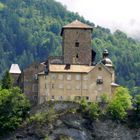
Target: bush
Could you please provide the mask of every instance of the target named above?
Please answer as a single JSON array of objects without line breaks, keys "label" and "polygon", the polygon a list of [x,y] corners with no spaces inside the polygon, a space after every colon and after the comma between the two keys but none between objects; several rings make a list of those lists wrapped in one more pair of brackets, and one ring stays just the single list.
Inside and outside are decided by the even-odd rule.
[{"label": "bush", "polygon": [[87,111],[88,103],[86,99],[84,98],[82,98],[80,102],[80,107],[82,112],[86,112]]},{"label": "bush", "polygon": [[98,104],[93,102],[92,102],[89,107],[89,115],[91,119],[95,119],[95,120],[99,118],[101,112]]},{"label": "bush", "polygon": [[131,109],[132,105],[131,99],[133,98],[131,97],[127,88],[120,87],[118,88],[117,88],[113,99],[112,100],[109,104],[107,110],[108,114],[110,115],[112,119],[117,120],[124,120],[126,117],[128,108],[129,109]]},{"label": "bush", "polygon": [[42,124],[52,122],[55,118],[56,117],[55,113],[53,109],[49,109],[51,110],[48,112],[39,112],[31,116],[30,115],[29,122],[29,123],[36,122]]},{"label": "bush", "polygon": [[26,98],[21,92],[19,88],[14,88],[10,89],[1,89],[0,92],[0,134],[1,134],[7,131],[12,130],[13,130],[18,127],[24,118],[25,118],[30,107],[29,101]]}]

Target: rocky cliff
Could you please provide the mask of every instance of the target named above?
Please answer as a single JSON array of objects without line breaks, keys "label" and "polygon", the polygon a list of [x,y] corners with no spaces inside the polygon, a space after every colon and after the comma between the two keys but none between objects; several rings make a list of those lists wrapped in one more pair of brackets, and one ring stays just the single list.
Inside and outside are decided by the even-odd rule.
[{"label": "rocky cliff", "polygon": [[25,122],[24,122],[22,126],[14,132],[12,133],[8,136],[2,139],[5,140],[56,140],[140,140],[140,129],[131,129],[125,124],[118,123],[108,119],[92,121],[87,117],[82,115],[83,114],[75,110],[79,109],[79,105],[75,103],[69,102],[58,102],[56,103],[48,104],[48,103],[34,108],[34,109],[29,113],[34,114],[38,112],[49,112],[52,107],[54,111],[55,109],[55,116],[50,117],[51,121],[45,121],[39,122],[33,121],[29,123]]}]

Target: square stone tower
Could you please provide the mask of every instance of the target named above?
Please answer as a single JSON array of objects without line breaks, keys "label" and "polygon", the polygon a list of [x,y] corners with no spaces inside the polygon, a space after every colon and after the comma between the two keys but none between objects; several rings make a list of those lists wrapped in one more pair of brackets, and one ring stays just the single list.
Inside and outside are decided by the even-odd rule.
[{"label": "square stone tower", "polygon": [[61,34],[63,40],[62,47],[63,54],[64,64],[76,64],[87,65],[91,65],[92,61],[92,51],[91,46],[92,32],[93,28],[92,27],[80,22],[81,21],[76,20],[71,23],[65,26],[63,26]]}]

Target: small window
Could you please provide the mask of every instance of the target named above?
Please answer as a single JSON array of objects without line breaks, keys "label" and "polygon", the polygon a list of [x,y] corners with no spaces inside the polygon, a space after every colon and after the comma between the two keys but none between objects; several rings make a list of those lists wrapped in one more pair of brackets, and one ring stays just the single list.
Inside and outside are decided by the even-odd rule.
[{"label": "small window", "polygon": [[51,100],[54,100],[56,98],[53,96],[51,96]]},{"label": "small window", "polygon": [[75,96],[74,99],[76,100],[80,100],[81,98],[81,96]]},{"label": "small window", "polygon": [[59,74],[58,77],[59,80],[63,80],[63,74]]},{"label": "small window", "polygon": [[75,47],[79,47],[79,42],[77,42],[79,41],[75,42]]},{"label": "small window", "polygon": [[80,90],[81,86],[80,85],[76,85],[76,90]]},{"label": "small window", "polygon": [[71,75],[69,73],[67,76],[67,80],[71,80]]},{"label": "small window", "polygon": [[83,77],[83,81],[84,79],[85,81],[88,80],[88,76],[86,75],[84,75]]},{"label": "small window", "polygon": [[86,96],[86,100],[89,100],[89,98],[90,97]]},{"label": "small window", "polygon": [[34,74],[33,78],[34,80],[38,80],[38,75],[36,74]]},{"label": "small window", "polygon": [[100,76],[99,75],[96,81],[97,84],[103,84],[103,78]]},{"label": "small window", "polygon": [[76,75],[76,80],[81,80],[81,75],[79,74]]},{"label": "small window", "polygon": [[47,89],[47,84],[45,82],[45,89]]},{"label": "small window", "polygon": [[54,89],[54,84],[52,84],[52,89]]},{"label": "small window", "polygon": [[63,89],[64,85],[63,87],[63,84],[59,84],[59,89]]},{"label": "small window", "polygon": [[97,102],[101,102],[101,98],[98,96],[96,96],[96,100]]},{"label": "small window", "polygon": [[85,83],[83,86],[83,90],[87,90],[88,88],[88,87]]},{"label": "small window", "polygon": [[101,67],[97,67],[99,68],[97,69],[101,71],[103,69]]},{"label": "small window", "polygon": [[51,77],[52,80],[55,80],[56,78],[56,74],[52,74]]},{"label": "small window", "polygon": [[63,96],[61,96],[60,95],[59,100],[63,100]]},{"label": "small window", "polygon": [[77,53],[76,58],[79,58],[79,55]]}]

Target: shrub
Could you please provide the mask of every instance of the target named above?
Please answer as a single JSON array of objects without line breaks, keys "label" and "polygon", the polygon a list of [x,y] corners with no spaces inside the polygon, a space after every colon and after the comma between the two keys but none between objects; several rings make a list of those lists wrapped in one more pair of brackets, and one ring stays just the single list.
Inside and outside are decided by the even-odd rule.
[{"label": "shrub", "polygon": [[88,103],[86,99],[84,98],[82,98],[80,102],[80,107],[82,112],[86,112],[87,111]]},{"label": "shrub", "polygon": [[113,99],[112,100],[109,104],[107,110],[108,114],[113,118],[111,119],[118,120],[124,120],[126,117],[128,108],[129,109],[131,109],[132,105],[131,99],[133,98],[131,97],[127,88],[120,87],[118,88],[117,88]]},{"label": "shrub", "polygon": [[55,113],[53,109],[50,109],[49,112],[39,112],[31,116],[30,115],[29,122],[29,123],[36,122],[42,124],[52,122],[55,118],[56,117]]},{"label": "shrub", "polygon": [[14,130],[15,128],[19,126],[23,119],[24,118],[25,118],[30,107],[29,101],[26,98],[21,92],[19,88],[14,88],[10,89],[1,89],[0,92],[0,134],[4,133],[5,132],[10,130]]},{"label": "shrub", "polygon": [[91,119],[95,119],[95,120],[99,118],[101,112],[98,104],[93,102],[92,102],[89,107],[89,115]]}]

